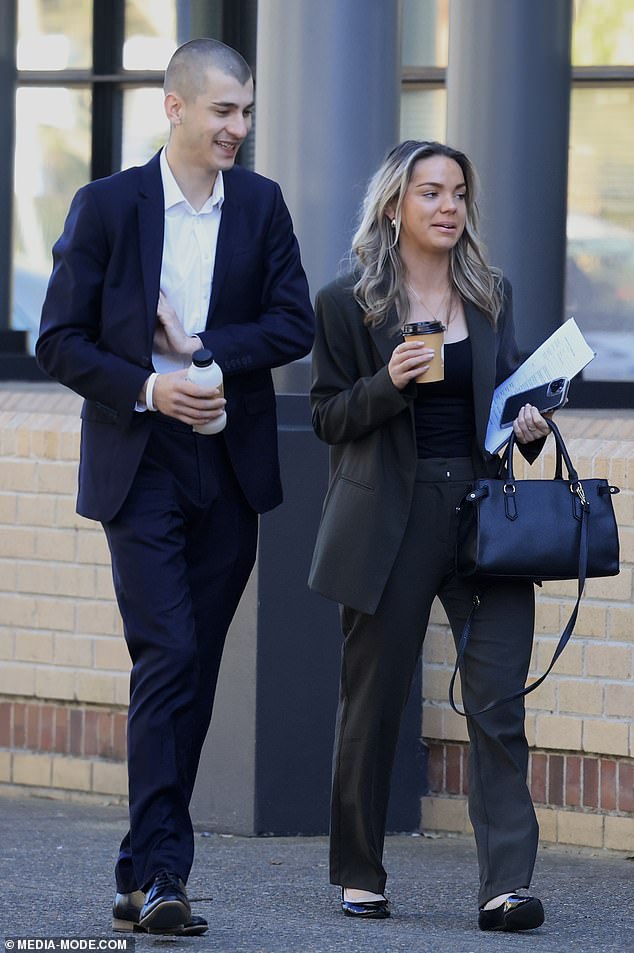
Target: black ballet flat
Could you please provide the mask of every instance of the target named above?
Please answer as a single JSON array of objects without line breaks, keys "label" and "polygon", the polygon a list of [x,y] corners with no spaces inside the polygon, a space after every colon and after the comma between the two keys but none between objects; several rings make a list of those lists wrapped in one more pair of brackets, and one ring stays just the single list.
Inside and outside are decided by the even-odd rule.
[{"label": "black ballet flat", "polygon": [[484,931],[496,931],[513,932],[534,929],[542,925],[544,921],[544,912],[542,904],[537,897],[512,895],[499,906],[489,910],[480,908],[478,923],[480,929]]},{"label": "black ballet flat", "polygon": [[344,899],[344,893],[342,888],[341,897],[341,909],[346,916],[362,919],[384,919],[390,917],[391,914],[389,900],[369,901],[364,902],[356,901],[348,901]]}]

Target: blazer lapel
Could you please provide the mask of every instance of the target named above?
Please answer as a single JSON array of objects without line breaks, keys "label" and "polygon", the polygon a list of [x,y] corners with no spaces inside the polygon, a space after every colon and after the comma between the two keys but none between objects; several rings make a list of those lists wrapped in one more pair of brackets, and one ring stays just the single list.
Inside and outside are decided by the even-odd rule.
[{"label": "blazer lapel", "polygon": [[213,324],[213,316],[222,283],[226,275],[236,244],[236,238],[240,209],[240,205],[235,196],[230,173],[223,173],[223,181],[225,193],[218,236],[212,283],[212,288],[206,325],[208,329]]},{"label": "blazer lapel", "polygon": [[495,385],[496,363],[495,331],[483,313],[471,302],[465,301],[464,306],[467,324],[471,341],[472,359],[473,364],[472,375],[475,420],[477,442],[480,449],[484,447],[491,402]]},{"label": "blazer lapel", "polygon": [[141,181],[139,192],[138,212],[140,249],[148,328],[151,340],[154,334],[162,261],[164,234],[164,197],[160,170],[159,153],[141,169]]},{"label": "blazer lapel", "polygon": [[370,336],[381,357],[385,364],[388,364],[390,360],[395,347],[402,341],[402,334],[394,329],[398,326],[398,319],[395,305],[388,311],[387,320],[377,327],[372,325],[369,329]]}]

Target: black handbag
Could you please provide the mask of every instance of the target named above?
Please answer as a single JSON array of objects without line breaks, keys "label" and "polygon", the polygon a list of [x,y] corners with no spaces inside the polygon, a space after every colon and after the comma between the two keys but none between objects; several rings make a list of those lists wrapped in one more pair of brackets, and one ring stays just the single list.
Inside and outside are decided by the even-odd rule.
[{"label": "black handbag", "polygon": [[[456,664],[450,686],[450,704],[460,714],[479,714],[533,691],[544,681],[569,640],[575,625],[586,578],[616,575],[619,571],[619,539],[612,498],[620,490],[603,479],[580,480],[558,428],[551,420],[547,420],[557,445],[554,479],[516,480],[513,470],[514,433],[510,437],[497,478],[478,479],[460,504],[456,552],[456,569],[460,575],[473,578],[477,592],[459,643]],[[527,688],[493,702],[476,712],[461,712],[454,703],[453,689],[469,636],[474,613],[487,580],[498,578],[529,579],[539,584],[545,580],[578,579],[578,593],[576,603],[546,672]],[[568,473],[564,479],[562,460]]]}]

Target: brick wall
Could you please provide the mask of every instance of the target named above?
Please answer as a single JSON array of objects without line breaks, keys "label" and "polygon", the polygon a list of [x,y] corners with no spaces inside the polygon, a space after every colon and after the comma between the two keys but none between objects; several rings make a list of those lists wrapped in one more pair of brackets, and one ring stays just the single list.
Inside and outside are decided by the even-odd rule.
[{"label": "brick wall", "polygon": [[[14,385],[0,387],[0,786],[71,796],[126,797],[125,730],[129,664],[113,593],[107,549],[101,527],[74,514],[78,447],[80,399],[56,386]],[[634,849],[633,767],[634,763],[634,645],[632,571],[634,560],[634,414],[564,411],[558,419],[581,476],[606,475],[623,490],[614,499],[621,533],[622,571],[613,579],[589,580],[574,637],[544,685],[528,698],[527,725],[531,747],[531,783],[545,840]],[[446,702],[454,652],[442,610],[435,606],[424,650],[424,694],[423,733],[430,746],[430,793],[423,803],[423,826],[428,829],[467,830],[464,720],[453,713]],[[544,670],[574,601],[575,583],[547,583],[539,593],[532,675]],[[550,477],[554,466],[551,449],[531,470]]]},{"label": "brick wall", "polygon": [[0,390],[0,783],[59,795],[70,793],[121,799],[126,796],[125,733],[129,662],[114,597],[107,547],[100,526],[75,515],[80,399],[56,386],[31,387],[13,384]]}]

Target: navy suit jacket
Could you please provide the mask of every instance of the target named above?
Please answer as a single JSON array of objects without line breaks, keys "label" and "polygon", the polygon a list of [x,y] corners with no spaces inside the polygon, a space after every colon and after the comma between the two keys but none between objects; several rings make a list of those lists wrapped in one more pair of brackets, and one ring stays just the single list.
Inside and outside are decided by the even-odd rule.
[{"label": "navy suit jacket", "polygon": [[[45,299],[35,356],[44,371],[84,397],[77,510],[84,516],[102,521],[113,519],[125,499],[135,475],[151,429],[150,414],[135,412],[136,399],[152,369],[152,342],[155,329],[164,236],[164,199],[158,154],[149,163],[88,184],[73,199],[62,235],[53,248],[53,270]],[[277,184],[240,166],[223,173],[225,193],[206,329],[198,334],[224,371],[228,423],[223,435],[234,470],[246,498],[254,510],[262,513],[281,502],[275,399],[270,369],[306,355],[312,345],[314,317],[290,217]]]}]

